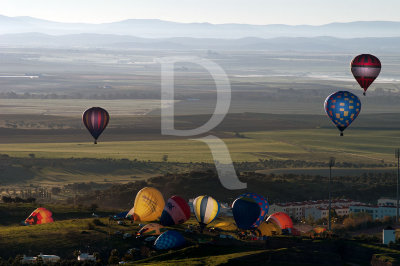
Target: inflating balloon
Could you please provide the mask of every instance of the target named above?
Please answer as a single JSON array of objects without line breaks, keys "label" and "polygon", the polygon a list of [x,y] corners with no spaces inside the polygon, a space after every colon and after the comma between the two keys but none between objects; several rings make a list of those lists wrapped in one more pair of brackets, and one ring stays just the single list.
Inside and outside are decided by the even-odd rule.
[{"label": "inflating balloon", "polygon": [[368,88],[374,81],[378,76],[381,70],[381,64],[380,60],[376,57],[372,55],[368,54],[362,54],[357,56],[352,60],[351,65],[351,70],[355,78],[359,84],[364,90],[364,96]]},{"label": "inflating balloon", "polygon": [[279,228],[279,226],[273,223],[272,223],[262,222],[259,227],[254,231],[255,235],[260,237],[264,236],[268,236],[279,235],[282,233],[281,228]]},{"label": "inflating balloon", "polygon": [[46,209],[47,208],[40,207],[33,211],[25,221],[25,224],[33,225],[40,224],[50,223],[54,222],[53,218],[52,217],[52,212]]},{"label": "inflating balloon", "polygon": [[272,214],[268,217],[267,222],[269,222],[274,223],[280,227],[280,229],[284,230],[285,229],[291,229],[293,228],[293,224],[292,220],[289,216],[289,215],[283,212],[277,212]]},{"label": "inflating balloon", "polygon": [[214,228],[217,228],[224,231],[234,231],[238,229],[235,223],[231,222],[229,222],[223,221],[225,222],[220,222],[214,225]]},{"label": "inflating balloon", "polygon": [[327,231],[328,230],[324,227],[317,227],[312,230],[317,234],[322,234],[322,233]]},{"label": "inflating balloon", "polygon": [[156,240],[154,244],[154,247],[158,250],[163,250],[176,248],[181,246],[185,244],[185,242],[186,242],[184,238],[180,233],[176,231],[171,230],[165,232],[159,236]]},{"label": "inflating balloon", "polygon": [[239,196],[234,202],[232,208],[233,215],[238,228],[245,229],[255,229],[264,221],[266,216],[268,212],[269,205],[266,199],[263,197],[254,193],[246,193]]},{"label": "inflating balloon", "polygon": [[146,236],[155,235],[159,235],[168,230],[163,226],[157,223],[150,223],[144,226],[138,231],[137,236]]},{"label": "inflating balloon", "polygon": [[339,130],[341,132],[339,136],[343,136],[343,131],[356,119],[358,115],[361,110],[361,102],[357,96],[349,92],[345,91],[339,91],[332,94],[327,97],[324,104],[326,113]]},{"label": "inflating balloon", "polygon": [[98,107],[92,107],[84,112],[82,119],[85,126],[93,137],[94,139],[94,144],[97,144],[97,140],[107,126],[109,122],[109,115],[107,111],[102,108]]},{"label": "inflating balloon", "polygon": [[200,225],[200,231],[202,232],[206,225],[210,223],[218,216],[220,208],[220,206],[219,202],[212,198],[212,197],[204,195],[205,196],[200,196],[196,198],[193,202],[194,213],[195,213],[196,218]]},{"label": "inflating balloon", "polygon": [[135,199],[134,206],[128,213],[126,218],[131,218],[135,221],[154,221],[160,218],[165,204],[163,197],[160,191],[154,188],[150,187],[145,187],[138,192]]},{"label": "inflating balloon", "polygon": [[186,222],[190,217],[190,208],[187,202],[182,197],[176,196],[172,196],[167,202],[165,205],[164,209],[161,216],[160,223],[165,226],[168,226],[176,224],[180,224]]}]

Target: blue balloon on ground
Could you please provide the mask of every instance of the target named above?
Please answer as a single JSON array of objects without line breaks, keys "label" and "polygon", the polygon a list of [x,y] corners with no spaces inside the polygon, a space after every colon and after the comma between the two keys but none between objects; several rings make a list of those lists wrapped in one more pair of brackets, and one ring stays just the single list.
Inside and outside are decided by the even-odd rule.
[{"label": "blue balloon on ground", "polygon": [[124,211],[126,212],[122,212],[118,214],[114,215],[114,219],[124,219],[126,216],[128,212],[129,211]]},{"label": "blue balloon on ground", "polygon": [[164,250],[176,248],[181,246],[185,244],[185,242],[186,242],[184,238],[180,233],[176,231],[171,230],[165,232],[159,236],[156,240],[154,244],[154,247],[158,250]]},{"label": "blue balloon on ground", "polygon": [[233,215],[236,223],[239,228],[247,230],[256,228],[264,221],[269,209],[269,205],[267,201],[264,197],[254,193],[246,193],[239,196],[234,202],[232,208]]},{"label": "blue balloon on ground", "polygon": [[347,91],[339,91],[332,94],[327,97],[324,104],[326,113],[339,130],[341,132],[340,135],[343,136],[343,132],[356,118],[361,110],[361,102],[357,96]]}]

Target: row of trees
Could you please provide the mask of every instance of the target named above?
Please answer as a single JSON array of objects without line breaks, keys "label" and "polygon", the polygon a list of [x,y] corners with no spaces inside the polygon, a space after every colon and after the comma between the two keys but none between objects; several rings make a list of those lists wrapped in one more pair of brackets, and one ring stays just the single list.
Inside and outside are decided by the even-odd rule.
[{"label": "row of trees", "polygon": [[25,199],[19,197],[11,198],[13,197],[2,196],[2,201],[5,203],[34,203],[36,200],[37,199],[32,197]]}]

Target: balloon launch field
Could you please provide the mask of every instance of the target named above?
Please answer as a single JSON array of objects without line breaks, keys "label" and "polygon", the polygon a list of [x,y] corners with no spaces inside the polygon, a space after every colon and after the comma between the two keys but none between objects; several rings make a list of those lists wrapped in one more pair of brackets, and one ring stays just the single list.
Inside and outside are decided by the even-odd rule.
[{"label": "balloon launch field", "polygon": [[[131,224],[118,225],[116,221],[111,221],[107,218],[92,218],[90,209],[84,208],[77,208],[53,205],[44,206],[53,210],[54,223],[31,226],[24,226],[18,225],[18,221],[24,219],[27,211],[35,207],[30,204],[13,204],[9,205],[1,205],[0,210],[5,218],[0,220],[0,256],[5,256],[15,257],[28,251],[32,254],[38,254],[44,250],[50,254],[56,254],[66,261],[76,260],[75,254],[77,250],[98,250],[98,259],[106,264],[112,249],[125,250],[133,250],[130,256],[120,252],[119,257],[128,260],[134,260],[134,265],[211,265],[240,264],[244,265],[253,264],[263,264],[267,261],[274,265],[295,265],[292,263],[308,265],[320,261],[327,260],[329,265],[339,265],[343,262],[361,265],[367,265],[371,258],[372,254],[388,254],[390,260],[397,262],[400,255],[398,250],[373,244],[367,244],[357,240],[313,239],[305,237],[277,236],[268,237],[268,241],[260,240],[253,241],[227,238],[221,238],[219,232],[211,232],[207,230],[202,234],[196,231],[192,232],[185,232],[188,225],[196,227],[197,221],[193,216],[183,225],[176,225],[167,228],[179,232],[185,237],[186,243],[182,248],[165,251],[156,251],[151,249],[151,244],[135,237],[140,227],[137,223]],[[222,222],[233,222],[231,217],[218,217],[209,227]],[[235,232],[222,232],[226,236],[230,235],[235,236]],[[96,213],[106,217],[110,212],[100,212]],[[124,238],[123,233],[132,236]],[[354,256],[354,252],[359,252],[358,256]]]}]

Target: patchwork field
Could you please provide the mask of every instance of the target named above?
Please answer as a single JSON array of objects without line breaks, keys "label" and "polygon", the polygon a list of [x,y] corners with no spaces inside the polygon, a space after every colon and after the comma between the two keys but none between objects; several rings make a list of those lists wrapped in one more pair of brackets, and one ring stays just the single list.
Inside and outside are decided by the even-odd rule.
[{"label": "patchwork field", "polygon": [[[229,149],[233,161],[257,161],[261,159],[270,159],[318,161],[323,161],[332,156],[336,157],[338,161],[364,163],[394,163],[394,148],[400,146],[400,130],[360,130],[350,129],[346,131],[344,137],[340,137],[338,131],[333,129],[284,130],[257,132],[242,132],[240,137],[236,137],[232,132],[231,137],[223,139]],[[184,139],[173,139],[169,140],[133,141],[118,141],[104,142],[100,140],[99,144],[94,145],[90,142],[70,143],[24,143],[0,144],[0,153],[18,157],[26,157],[33,153],[35,157],[48,158],[106,158],[159,161],[166,160],[173,162],[212,162],[211,154],[207,145],[200,141]]]}]

